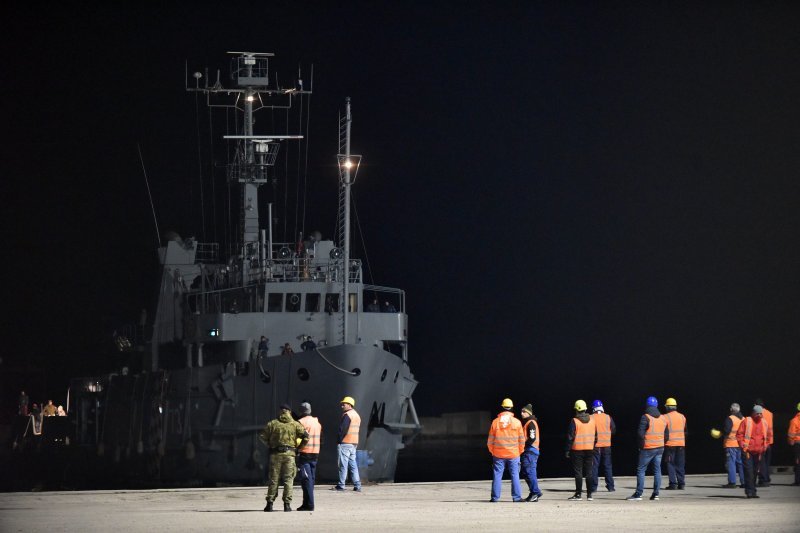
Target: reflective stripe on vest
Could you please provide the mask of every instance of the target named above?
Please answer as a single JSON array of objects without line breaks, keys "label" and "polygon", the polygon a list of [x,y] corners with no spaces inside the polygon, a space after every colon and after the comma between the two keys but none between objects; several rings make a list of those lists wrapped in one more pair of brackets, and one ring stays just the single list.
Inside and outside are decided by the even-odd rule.
[{"label": "reflective stripe on vest", "polygon": [[740,447],[736,438],[736,433],[743,420],[733,415],[728,416],[732,422],[732,429],[730,433],[725,437],[724,447],[729,448]]},{"label": "reflective stripe on vest", "polygon": [[540,443],[540,435],[539,428],[538,424],[536,420],[531,419],[524,425],[524,430],[526,441],[529,435],[528,425],[533,424],[535,429],[535,434],[536,436],[534,440],[531,445],[534,448],[539,449]]},{"label": "reflective stripe on vest", "polygon": [[666,426],[666,421],[662,415],[656,418],[648,414],[645,414],[649,422],[649,426],[644,436],[644,449],[650,449],[662,447],[664,446],[664,434]]},{"label": "reflective stripe on vest", "polygon": [[596,433],[596,428],[594,419],[590,417],[589,422],[585,423],[581,422],[577,417],[573,419],[575,426],[576,434],[571,449],[574,450],[590,450],[594,449]]},{"label": "reflective stripe on vest", "polygon": [[359,441],[359,434],[361,419],[358,413],[353,409],[346,411],[343,416],[350,417],[350,425],[347,433],[342,440],[342,444],[352,444],[357,445]]},{"label": "reflective stripe on vest", "polygon": [[753,419],[750,417],[746,417],[743,422],[745,426],[744,438],[745,450],[749,447],[750,443],[753,426]]},{"label": "reflective stripe on vest", "polygon": [[592,417],[595,422],[597,433],[597,441],[595,445],[598,448],[611,446],[611,420],[610,416],[604,413],[599,412],[593,414]]},{"label": "reflective stripe on vest", "polygon": [[685,416],[675,411],[671,411],[663,415],[666,419],[669,430],[669,438],[665,444],[668,446],[685,446],[685,431],[686,421]]},{"label": "reflective stripe on vest", "polygon": [[316,417],[306,416],[299,420],[299,422],[305,429],[309,435],[309,438],[306,446],[299,450],[300,453],[319,454],[320,449],[321,425]]}]

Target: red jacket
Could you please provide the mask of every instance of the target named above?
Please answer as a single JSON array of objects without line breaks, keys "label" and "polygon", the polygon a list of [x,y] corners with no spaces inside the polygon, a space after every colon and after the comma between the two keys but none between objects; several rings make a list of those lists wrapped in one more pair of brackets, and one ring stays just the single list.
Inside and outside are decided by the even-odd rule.
[{"label": "red jacket", "polygon": [[758,454],[763,453],[766,449],[768,444],[768,440],[771,433],[768,425],[762,417],[755,419],[751,417],[746,417],[739,426],[736,435],[739,445],[743,452],[748,452]]}]

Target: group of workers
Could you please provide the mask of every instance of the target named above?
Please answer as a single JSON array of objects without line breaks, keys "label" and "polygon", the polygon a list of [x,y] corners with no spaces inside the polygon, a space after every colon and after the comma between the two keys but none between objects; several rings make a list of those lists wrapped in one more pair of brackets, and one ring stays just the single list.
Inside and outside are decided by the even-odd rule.
[{"label": "group of workers", "polygon": [[[282,404],[278,418],[268,422],[258,436],[269,449],[269,478],[265,512],[272,512],[280,482],[283,486],[284,512],[291,512],[292,488],[296,472],[300,473],[303,503],[297,510],[314,511],[314,488],[322,428],[318,418],[311,416],[311,404],[300,403],[300,420],[294,420],[290,405]],[[500,501],[503,474],[507,470],[510,476],[513,502],[536,502],[543,495],[538,485],[537,466],[540,450],[540,428],[530,403],[521,408],[519,419],[514,416],[512,399],[506,398],[501,403],[501,410],[491,424],[486,444],[494,462],[490,502]],[[653,465],[654,483],[650,500],[659,500],[662,458],[666,461],[669,483],[666,490],[683,490],[685,486],[685,451],[686,417],[677,410],[677,400],[669,397],[665,403],[665,414],[659,411],[657,398],[649,396],[638,427],[639,454],[636,472],[637,482],[635,492],[626,500],[641,501],[645,487],[645,476],[648,466]],[[585,400],[577,400],[574,405],[575,414],[568,426],[565,454],[572,462],[576,490],[569,500],[578,502],[583,496],[584,479],[587,500],[591,501],[598,488],[600,465],[604,468],[605,487],[610,493],[615,491],[611,457],[612,436],[617,432],[614,419],[606,413],[601,400],[594,400],[590,415]],[[770,449],[774,441],[772,413],[763,406],[763,401],[757,400],[750,417],[742,417],[739,404],[733,403],[724,427],[724,444],[728,460],[728,483],[722,487],[736,488],[736,472],[748,498],[758,498],[756,486],[769,486]],[[362,491],[356,456],[361,420],[352,397],[345,396],[340,403],[342,414],[339,425],[337,446],[338,482],[331,490],[344,492],[348,471],[355,492]],[[795,417],[790,421],[787,436],[795,457],[795,485],[800,485],[800,402]],[[528,485],[528,497],[521,497],[520,468]],[[712,429],[712,436],[719,438],[723,433]]]},{"label": "group of workers", "polygon": [[[291,512],[292,488],[296,472],[299,471],[304,501],[297,511],[313,511],[315,507],[314,496],[317,463],[320,450],[322,427],[317,417],[311,416],[311,405],[306,402],[300,404],[301,419],[295,421],[289,404],[281,404],[279,417],[269,422],[259,434],[259,439],[269,448],[269,478],[265,512],[272,512],[275,499],[278,495],[278,483],[283,485],[284,512]],[[342,414],[339,425],[337,446],[338,458],[338,483],[331,490],[344,492],[348,473],[349,472],[354,492],[361,492],[362,488],[358,469],[356,449],[358,445],[361,419],[355,408],[355,399],[347,395],[340,403]]]},{"label": "group of workers", "polygon": [[[500,501],[502,476],[507,469],[511,479],[512,501],[517,502],[536,502],[543,495],[538,486],[537,471],[540,443],[539,425],[530,403],[520,410],[520,420],[514,416],[512,399],[506,398],[501,403],[502,410],[493,421],[490,428],[487,443],[493,462],[493,477],[490,502]],[[638,424],[639,454],[636,472],[637,482],[635,491],[627,500],[641,502],[645,487],[645,476],[648,466],[653,465],[654,483],[650,500],[659,500],[662,458],[666,462],[669,482],[666,490],[683,490],[685,486],[685,453],[686,417],[677,410],[677,400],[669,397],[665,403],[665,414],[659,411],[657,398],[651,396],[646,399],[645,411]],[[739,404],[733,404],[724,429],[724,444],[728,459],[728,483],[722,487],[736,488],[736,471],[747,498],[758,498],[756,486],[770,486],[771,449],[774,442],[772,414],[759,398],[754,406],[750,417],[742,417]],[[600,464],[604,467],[606,491],[615,492],[611,458],[612,435],[617,431],[614,421],[604,410],[601,400],[593,401],[591,415],[585,400],[577,400],[574,405],[575,414],[568,426],[565,454],[572,462],[575,480],[575,492],[568,500],[577,501],[582,499],[584,478],[587,500],[591,501],[598,487]],[[800,402],[795,417],[790,421],[787,436],[795,456],[794,485],[800,485]],[[523,500],[520,483],[520,467],[527,482],[529,493]],[[712,436],[719,438],[723,433],[712,429]]]}]

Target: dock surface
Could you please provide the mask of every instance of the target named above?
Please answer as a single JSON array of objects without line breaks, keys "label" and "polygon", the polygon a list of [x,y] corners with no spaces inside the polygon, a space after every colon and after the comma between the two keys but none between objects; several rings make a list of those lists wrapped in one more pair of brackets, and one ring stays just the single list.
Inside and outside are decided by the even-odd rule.
[{"label": "dock surface", "polygon": [[[283,512],[282,500],[275,501],[275,512],[265,514],[265,487],[117,491],[0,493],[0,532],[110,531],[119,532],[210,531],[251,531],[268,526],[273,531],[497,531],[708,531],[733,530],[752,532],[800,532],[800,487],[792,486],[793,476],[789,474],[774,474],[772,486],[758,489],[759,499],[746,499],[743,489],[724,489],[725,474],[688,476],[686,489],[681,491],[661,490],[660,501],[648,501],[653,476],[647,477],[648,487],[641,502],[625,501],[635,488],[635,477],[616,477],[617,491],[610,493],[601,488],[592,501],[567,502],[574,490],[574,480],[565,478],[540,480],[543,499],[535,503],[511,503],[510,482],[504,480],[502,502],[489,503],[490,481],[376,484],[365,486],[362,493],[329,491],[331,485],[319,485],[316,491],[316,508],[314,512]],[[294,486],[292,509],[302,504],[302,491]]]}]

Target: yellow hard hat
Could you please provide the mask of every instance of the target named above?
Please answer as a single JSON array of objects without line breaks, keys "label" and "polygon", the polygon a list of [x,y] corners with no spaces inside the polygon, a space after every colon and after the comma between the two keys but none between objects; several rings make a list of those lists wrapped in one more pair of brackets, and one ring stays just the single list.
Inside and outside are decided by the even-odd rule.
[{"label": "yellow hard hat", "polygon": [[355,401],[352,397],[348,396],[345,396],[341,401],[340,403],[346,403],[354,407],[355,403]]},{"label": "yellow hard hat", "polygon": [[585,401],[583,400],[577,400],[574,405],[574,409],[577,411],[586,411],[587,409],[587,405]]},{"label": "yellow hard hat", "polygon": [[673,406],[677,407],[677,400],[676,402],[675,398],[668,398],[665,403],[665,406]]},{"label": "yellow hard hat", "polygon": [[713,438],[717,439],[721,437],[721,431],[715,428],[713,429],[711,429],[710,433]]},{"label": "yellow hard hat", "polygon": [[505,409],[509,409],[514,407],[513,402],[510,398],[506,398],[501,402],[501,407]]}]

